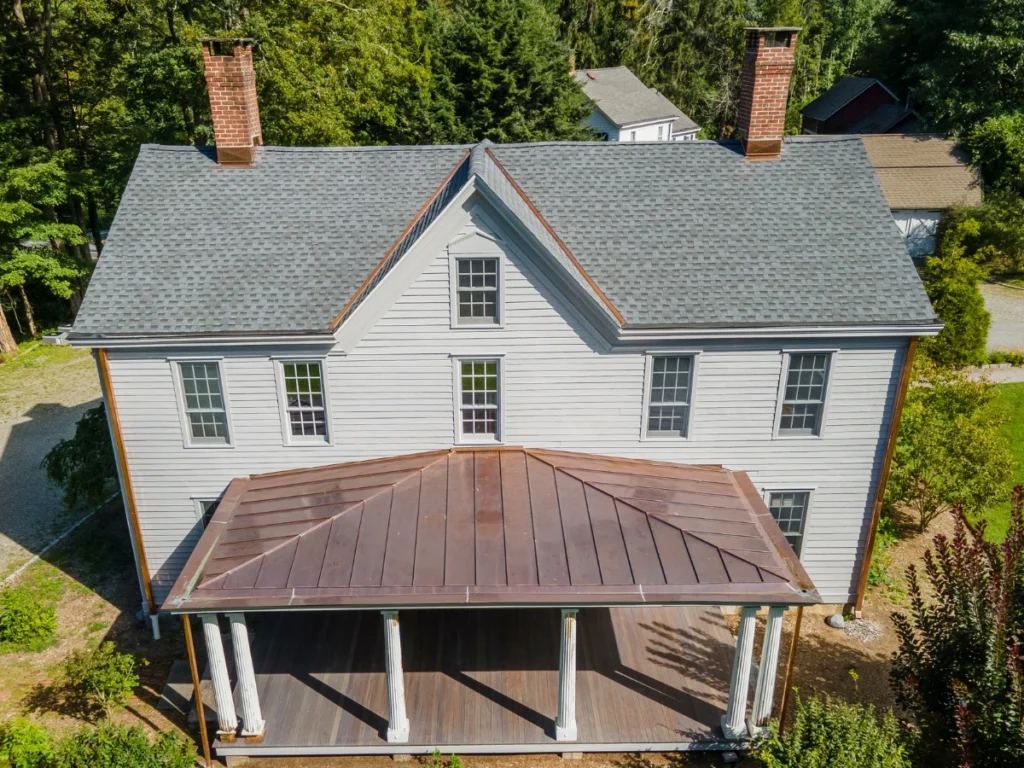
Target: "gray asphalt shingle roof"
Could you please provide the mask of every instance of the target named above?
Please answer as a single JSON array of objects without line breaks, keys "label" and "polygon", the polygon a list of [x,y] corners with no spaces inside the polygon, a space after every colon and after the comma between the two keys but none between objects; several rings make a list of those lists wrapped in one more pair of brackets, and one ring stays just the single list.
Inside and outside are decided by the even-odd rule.
[{"label": "gray asphalt shingle roof", "polygon": [[611,121],[620,126],[674,117],[673,132],[680,132],[693,130],[699,127],[675,105],[655,89],[649,88],[625,66],[594,69],[576,71],[574,76],[584,92]]},{"label": "gray asphalt shingle roof", "polygon": [[800,113],[812,119],[825,120],[854,99],[874,84],[879,81],[873,78],[849,76],[840,79],[830,88],[803,108]]},{"label": "gray asphalt shingle roof", "polygon": [[[630,326],[701,326],[861,324],[919,324],[933,321],[934,314],[895,227],[860,138],[787,139],[780,161],[750,163],[732,142],[560,143],[491,146],[491,151]],[[218,168],[210,151],[196,148],[143,146],[73,330],[76,337],[184,334],[323,333],[469,148],[458,147],[333,148],[321,149],[260,148],[255,169]],[[475,169],[484,183],[495,185],[492,165]]]}]

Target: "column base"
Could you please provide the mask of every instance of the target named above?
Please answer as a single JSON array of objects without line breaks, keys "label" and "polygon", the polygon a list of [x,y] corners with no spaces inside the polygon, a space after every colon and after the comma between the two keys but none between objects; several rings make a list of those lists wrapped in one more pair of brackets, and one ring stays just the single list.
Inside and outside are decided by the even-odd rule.
[{"label": "column base", "polygon": [[389,726],[387,730],[387,741],[390,743],[407,743],[409,739],[409,724],[407,720],[401,727],[394,728]]},{"label": "column base", "polygon": [[236,741],[237,737],[237,730],[226,730],[218,729],[216,732],[217,739],[225,743],[232,743]]},{"label": "column base", "polygon": [[246,743],[258,743],[263,741],[265,734],[265,728],[266,724],[265,720],[261,720],[258,725],[258,728],[254,730],[249,730],[243,727],[240,734]]},{"label": "column base", "polygon": [[752,718],[748,718],[746,722],[746,733],[752,739],[756,737],[765,730],[765,726],[760,726],[756,725]]},{"label": "column base", "polygon": [[556,726],[555,731],[556,741],[576,741],[578,737],[578,730],[576,724],[568,727]]},{"label": "column base", "polygon": [[743,723],[737,727],[730,725],[724,716],[721,718],[721,727],[724,735],[727,740],[744,740],[748,736],[746,723]]}]

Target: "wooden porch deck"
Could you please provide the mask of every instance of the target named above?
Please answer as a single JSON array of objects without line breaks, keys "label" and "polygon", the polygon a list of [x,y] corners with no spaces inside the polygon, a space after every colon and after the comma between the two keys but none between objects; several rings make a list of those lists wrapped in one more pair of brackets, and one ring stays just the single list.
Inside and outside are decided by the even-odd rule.
[{"label": "wooden porch deck", "polygon": [[558,691],[559,613],[557,609],[494,609],[412,610],[401,612],[401,633],[410,735],[408,744],[387,743],[387,692],[384,668],[383,619],[378,611],[266,613],[249,615],[254,636],[253,655],[266,732],[263,743],[214,743],[218,754],[276,755],[429,753],[435,749],[466,753],[723,749],[719,724],[727,699],[734,641],[718,608],[643,608],[582,608],[578,619],[577,742],[556,742],[553,737]]}]

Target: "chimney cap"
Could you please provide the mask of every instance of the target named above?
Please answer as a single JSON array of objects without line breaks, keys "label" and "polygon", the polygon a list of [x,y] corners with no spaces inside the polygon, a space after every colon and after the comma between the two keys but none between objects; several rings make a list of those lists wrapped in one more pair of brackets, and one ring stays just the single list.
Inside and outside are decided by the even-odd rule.
[{"label": "chimney cap", "polygon": [[253,43],[255,38],[228,36],[223,36],[221,37],[204,37],[200,38],[200,42],[204,43],[219,42]]},{"label": "chimney cap", "polygon": [[751,26],[743,28],[746,31],[769,32],[790,32],[794,33],[802,31],[802,27],[792,27],[784,26],[768,27]]}]

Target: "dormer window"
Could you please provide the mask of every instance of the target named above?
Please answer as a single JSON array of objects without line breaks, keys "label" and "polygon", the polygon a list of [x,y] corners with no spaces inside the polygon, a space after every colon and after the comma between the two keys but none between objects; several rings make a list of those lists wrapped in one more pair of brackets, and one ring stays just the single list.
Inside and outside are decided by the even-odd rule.
[{"label": "dormer window", "polygon": [[456,258],[456,279],[457,325],[497,325],[499,321],[499,258],[477,258]]}]

